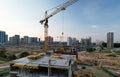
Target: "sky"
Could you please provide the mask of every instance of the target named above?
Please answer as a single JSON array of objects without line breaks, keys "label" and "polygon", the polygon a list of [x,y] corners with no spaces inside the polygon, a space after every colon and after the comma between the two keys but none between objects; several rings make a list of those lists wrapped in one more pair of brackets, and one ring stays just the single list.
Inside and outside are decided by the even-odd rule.
[{"label": "sky", "polygon": [[[72,37],[76,37],[79,41],[81,38],[92,37],[93,42],[97,40],[106,41],[106,38],[107,32],[114,32],[114,41],[116,42],[120,42],[120,0],[78,0],[77,2],[65,9],[67,10],[60,12],[49,19],[49,26],[48,30],[49,34],[47,35],[55,37],[54,38],[54,39],[59,40],[59,38],[62,34],[60,33],[64,32],[64,41],[67,37],[71,36]],[[44,26],[38,22],[44,18],[44,13],[46,10],[49,10],[48,14],[57,9],[53,9],[51,8],[53,8],[64,3],[69,0],[0,0],[0,30],[5,31],[8,35],[10,37],[15,35],[16,34],[20,35],[22,37],[26,35],[33,37],[39,37],[42,39],[44,39]],[[53,10],[50,10],[49,9],[51,9]]]}]

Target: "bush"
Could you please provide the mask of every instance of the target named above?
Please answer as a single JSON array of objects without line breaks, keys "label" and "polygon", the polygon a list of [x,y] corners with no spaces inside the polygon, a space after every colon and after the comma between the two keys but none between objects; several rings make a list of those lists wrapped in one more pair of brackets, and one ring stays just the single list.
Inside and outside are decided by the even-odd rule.
[{"label": "bush", "polygon": [[19,58],[25,57],[29,55],[31,55],[27,52],[22,52],[19,56]]},{"label": "bush", "polygon": [[5,52],[6,53],[7,52],[5,47],[3,46],[1,46],[0,49],[0,57],[2,57],[6,58]]},{"label": "bush", "polygon": [[105,50],[102,52],[107,53],[111,53],[111,51],[109,50]]},{"label": "bush", "polygon": [[14,55],[9,55],[6,57],[10,60],[13,60],[18,58]]},{"label": "bush", "polygon": [[7,55],[4,53],[5,54],[1,54],[0,57],[5,58],[7,58]]},{"label": "bush", "polygon": [[9,71],[3,71],[1,72],[0,70],[0,77],[4,77],[9,75]]},{"label": "bush", "polygon": [[107,43],[103,42],[102,45],[103,47],[107,47]]},{"label": "bush", "polygon": [[93,65],[89,64],[88,64],[81,62],[76,63],[79,65],[91,66]]},{"label": "bush", "polygon": [[3,61],[9,61],[7,60],[9,59],[5,58],[0,57],[0,60]]},{"label": "bush", "polygon": [[119,51],[115,51],[116,54],[119,55],[120,55],[120,49]]},{"label": "bush", "polygon": [[95,48],[87,48],[87,52],[91,52],[95,51]]},{"label": "bush", "polygon": [[110,55],[106,55],[112,57],[118,57],[114,54],[108,54]]},{"label": "bush", "polygon": [[105,68],[103,67],[101,67],[102,70],[107,73],[111,76],[113,77],[117,77],[117,76]]}]

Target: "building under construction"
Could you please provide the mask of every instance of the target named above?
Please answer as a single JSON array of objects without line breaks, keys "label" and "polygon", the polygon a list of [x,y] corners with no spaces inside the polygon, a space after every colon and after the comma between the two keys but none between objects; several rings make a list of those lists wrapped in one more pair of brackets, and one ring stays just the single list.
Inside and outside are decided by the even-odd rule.
[{"label": "building under construction", "polygon": [[77,66],[75,60],[76,59],[75,55],[70,55],[60,54],[56,54],[51,52],[47,52],[45,53],[41,53],[36,55],[32,55],[22,58],[15,60],[10,63],[10,71],[11,77],[71,77],[73,76],[73,72],[77,69]]},{"label": "building under construction", "polygon": [[[64,10],[69,6],[78,1],[79,0],[68,0],[68,1],[58,7],[52,12],[49,14],[46,13],[49,11],[45,11],[45,16],[41,21],[40,19],[40,23],[44,25],[44,34],[45,44],[45,48],[44,48],[46,53],[41,53],[36,55],[32,55],[22,58],[15,60],[10,63],[10,69],[11,77],[72,77],[73,73],[77,68],[77,64],[75,62],[76,56],[74,55],[67,55],[58,53],[46,52],[49,50],[48,46],[49,42],[48,37],[48,19],[55,15],[56,14]],[[62,34],[63,36],[63,33]]]}]

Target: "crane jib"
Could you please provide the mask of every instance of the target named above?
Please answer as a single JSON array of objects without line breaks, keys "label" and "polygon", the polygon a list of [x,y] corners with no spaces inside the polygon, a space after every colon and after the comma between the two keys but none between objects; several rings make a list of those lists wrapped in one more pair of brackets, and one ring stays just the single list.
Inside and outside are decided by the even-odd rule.
[{"label": "crane jib", "polygon": [[43,20],[40,21],[40,22],[42,25],[44,21],[45,22],[46,19],[50,19],[49,18],[63,10],[67,9],[65,8],[67,7],[78,1],[79,0],[70,0],[68,1],[62,5],[50,14],[46,16]]}]

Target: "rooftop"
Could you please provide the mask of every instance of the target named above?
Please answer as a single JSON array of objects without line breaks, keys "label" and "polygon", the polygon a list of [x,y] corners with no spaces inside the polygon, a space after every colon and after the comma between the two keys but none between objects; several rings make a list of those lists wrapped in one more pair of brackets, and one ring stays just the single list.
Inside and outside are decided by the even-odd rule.
[{"label": "rooftop", "polygon": [[62,54],[56,55],[46,55],[45,53],[45,55],[36,59],[30,59],[27,57],[22,58],[15,60],[12,61],[12,63],[25,65],[34,66],[45,66],[45,67],[47,66],[56,67],[54,66],[59,67],[65,67],[63,68],[67,67],[66,68],[70,65],[70,61],[74,59],[74,56],[72,55],[66,55]]}]

